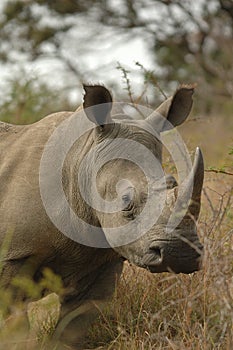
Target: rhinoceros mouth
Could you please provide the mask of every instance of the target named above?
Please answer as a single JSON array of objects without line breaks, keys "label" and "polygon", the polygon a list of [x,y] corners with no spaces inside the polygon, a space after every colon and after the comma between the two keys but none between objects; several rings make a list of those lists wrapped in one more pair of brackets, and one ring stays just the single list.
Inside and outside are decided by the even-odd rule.
[{"label": "rhinoceros mouth", "polygon": [[203,249],[202,245],[198,242],[195,244],[193,243],[190,245],[181,241],[176,240],[174,243],[162,241],[153,242],[150,247],[148,253],[145,254],[143,258],[143,264],[146,269],[153,273],[165,272],[182,273],[188,274],[200,270],[202,266]]},{"label": "rhinoceros mouth", "polygon": [[168,272],[176,274],[181,274],[179,273],[188,274],[201,270],[201,265],[200,263],[196,263],[196,264],[191,266],[187,265],[185,267],[185,265],[177,267],[164,266],[160,266],[150,265],[145,268],[152,273],[157,273]]}]

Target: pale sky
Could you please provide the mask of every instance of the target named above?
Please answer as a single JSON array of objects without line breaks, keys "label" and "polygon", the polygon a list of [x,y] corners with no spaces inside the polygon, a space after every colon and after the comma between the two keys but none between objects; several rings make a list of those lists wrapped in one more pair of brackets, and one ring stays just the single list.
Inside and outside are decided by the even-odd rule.
[{"label": "pale sky", "polygon": [[[66,36],[63,42],[63,52],[68,55],[75,65],[77,64],[83,74],[86,81],[103,83],[107,85],[108,83],[113,84],[124,87],[122,80],[122,72],[116,69],[118,62],[126,69],[133,72],[130,76],[136,91],[138,86],[143,83],[142,78],[139,73],[140,68],[135,65],[135,62],[140,62],[147,69],[155,69],[154,64],[148,52],[148,48],[147,44],[141,35],[135,35],[135,39],[127,34],[119,34],[115,29],[102,27],[97,28],[98,32],[96,32],[96,28],[92,23],[88,24],[86,16],[80,16],[78,26]],[[77,89],[72,89],[71,98],[75,100],[80,93],[80,83],[75,75],[71,73],[68,74],[60,60],[49,58],[42,58],[36,62],[29,63],[25,66],[24,61],[19,58],[14,66],[1,65],[0,70],[0,98],[4,100],[7,92],[3,87],[5,81],[21,75],[19,73],[23,71],[22,66],[26,70],[26,74],[38,76],[51,86],[61,87],[65,86],[77,86]],[[1,0],[0,5],[0,16],[1,14],[1,8],[6,0]],[[90,34],[94,39],[94,45],[90,38]],[[50,49],[48,44],[48,54]],[[141,92],[141,87],[137,90]],[[42,16],[43,20],[47,18]]]}]

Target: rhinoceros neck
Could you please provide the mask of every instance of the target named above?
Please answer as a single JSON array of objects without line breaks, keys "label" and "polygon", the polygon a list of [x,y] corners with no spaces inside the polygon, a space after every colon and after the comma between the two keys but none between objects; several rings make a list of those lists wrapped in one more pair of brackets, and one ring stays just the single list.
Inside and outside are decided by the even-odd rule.
[{"label": "rhinoceros neck", "polygon": [[[95,214],[90,206],[87,204],[80,191],[80,182],[79,175],[80,167],[84,158],[90,151],[94,147],[94,142],[93,131],[90,131],[78,139],[73,145],[66,157],[63,168],[62,176],[63,188],[70,207],[75,214],[81,219],[88,223],[98,226],[98,221],[95,216]],[[89,180],[92,176],[93,166],[92,162],[85,167],[85,171],[84,175],[81,180],[82,186],[85,190],[85,193],[88,198],[91,196],[91,188],[87,185]]]}]

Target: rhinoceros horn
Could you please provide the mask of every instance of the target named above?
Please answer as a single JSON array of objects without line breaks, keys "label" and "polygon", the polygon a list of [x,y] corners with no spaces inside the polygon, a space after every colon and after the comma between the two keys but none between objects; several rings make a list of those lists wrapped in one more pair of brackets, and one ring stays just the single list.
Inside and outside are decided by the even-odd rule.
[{"label": "rhinoceros horn", "polygon": [[[190,182],[192,181],[193,185],[192,189],[191,203],[189,205],[189,213],[194,216],[194,217],[196,221],[199,215],[201,200],[201,194],[203,185],[204,175],[204,162],[202,153],[199,147],[197,147],[195,155],[194,162],[192,170],[192,174],[190,176]],[[192,186],[189,182],[187,186]],[[189,188],[185,189],[183,190],[189,191]]]},{"label": "rhinoceros horn", "polygon": [[199,147],[197,147],[195,155],[194,162],[192,169],[188,177],[179,187],[179,191],[177,200],[175,205],[174,210],[170,218],[167,226],[169,231],[175,228],[180,223],[182,219],[187,213],[191,216],[197,221],[199,214],[200,210],[201,194],[203,184],[204,174],[204,163],[202,153]]}]

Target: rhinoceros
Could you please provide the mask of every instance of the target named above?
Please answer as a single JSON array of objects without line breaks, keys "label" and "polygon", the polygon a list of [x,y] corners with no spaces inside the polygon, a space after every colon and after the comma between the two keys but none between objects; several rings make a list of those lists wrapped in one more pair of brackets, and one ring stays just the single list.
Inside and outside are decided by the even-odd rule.
[{"label": "rhinoceros", "polygon": [[[61,320],[57,327],[62,340],[71,344],[76,344],[77,327],[83,324],[80,320],[90,313],[89,302],[106,300],[111,296],[122,270],[124,259],[154,273],[169,272],[189,274],[200,269],[202,263],[203,247],[198,238],[196,224],[199,215],[204,169],[202,152],[197,148],[194,161],[189,173],[178,183],[172,175],[162,176],[162,134],[171,133],[170,129],[183,123],[189,115],[192,105],[193,86],[183,85],[154,111],[144,119],[136,120],[126,114],[123,109],[114,113],[111,93],[103,85],[84,85],[85,92],[83,106],[74,112],[61,112],[52,114],[31,125],[18,126],[0,122],[1,157],[0,166],[0,236],[2,242],[7,232],[14,232],[5,258],[1,277],[3,285],[9,285],[13,277],[24,273],[36,281],[40,279],[42,270],[47,267],[61,276],[65,290],[62,302]],[[144,152],[153,156],[157,165],[154,170],[152,160],[146,166],[149,174],[145,175],[142,169],[123,153],[128,151],[128,146],[134,152],[137,162],[144,161]],[[142,224],[138,218],[145,207],[149,197],[153,199],[146,211],[148,221],[155,220],[148,226]],[[88,129],[75,139],[75,135],[84,121],[88,123]],[[94,198],[97,194],[104,203],[100,209],[95,207]],[[56,176],[57,156],[62,162],[60,177]],[[56,190],[60,186],[63,190],[63,196],[59,197]],[[113,202],[118,205],[116,210],[110,208]],[[69,135],[73,139],[71,146],[68,139]],[[58,142],[52,142],[56,133]],[[148,186],[152,188],[148,196]],[[91,184],[94,177],[96,184]],[[82,190],[78,187],[82,184]]]}]

